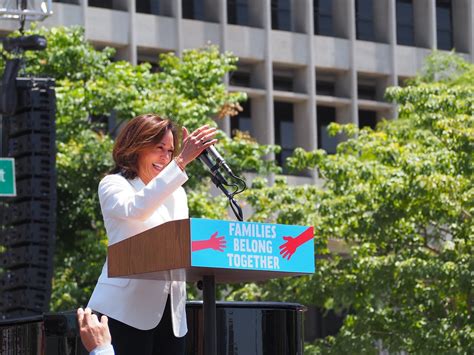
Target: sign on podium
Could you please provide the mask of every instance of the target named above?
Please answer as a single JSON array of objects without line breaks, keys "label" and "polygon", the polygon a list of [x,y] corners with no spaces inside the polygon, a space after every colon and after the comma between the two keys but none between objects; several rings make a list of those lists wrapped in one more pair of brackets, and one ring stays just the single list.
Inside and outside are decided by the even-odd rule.
[{"label": "sign on podium", "polygon": [[[205,275],[214,275],[217,283],[255,281],[273,278],[315,273],[314,243],[312,242],[314,234],[313,227],[264,223],[229,221],[192,218],[168,222],[113,245],[109,246],[108,272],[110,277],[120,277],[150,279],[177,279],[183,281],[198,281]],[[169,273],[170,270],[181,270],[185,273]]]}]

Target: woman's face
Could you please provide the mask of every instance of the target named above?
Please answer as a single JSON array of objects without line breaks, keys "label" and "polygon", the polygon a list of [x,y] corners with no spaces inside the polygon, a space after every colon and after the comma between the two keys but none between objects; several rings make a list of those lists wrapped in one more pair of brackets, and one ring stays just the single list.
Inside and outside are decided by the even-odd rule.
[{"label": "woman's face", "polygon": [[168,129],[165,133],[161,141],[155,146],[146,148],[139,153],[137,161],[138,169],[138,175],[143,182],[147,184],[163,170],[172,160],[174,149],[174,143],[172,131]]}]

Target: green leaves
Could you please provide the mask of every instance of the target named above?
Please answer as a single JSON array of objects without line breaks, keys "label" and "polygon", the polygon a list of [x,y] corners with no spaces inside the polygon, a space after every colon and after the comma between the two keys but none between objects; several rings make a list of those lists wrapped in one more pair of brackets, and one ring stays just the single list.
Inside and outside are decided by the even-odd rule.
[{"label": "green leaves", "polygon": [[[297,170],[317,169],[322,186],[288,186],[282,179],[270,187],[259,180],[246,195],[255,212],[253,219],[314,226],[317,257],[316,273],[302,284],[297,279],[287,279],[277,291],[271,282],[255,292],[265,299],[280,299],[283,290],[302,287],[304,291],[292,294],[298,301],[317,305],[323,309],[350,313],[337,336],[319,340],[306,350],[316,353],[374,353],[381,349],[419,353],[468,353],[474,346],[474,333],[472,329],[472,315],[474,262],[472,257],[474,250],[473,195],[474,183],[473,78],[474,66],[453,55],[439,59],[435,55],[429,59],[423,75],[406,88],[389,88],[386,98],[399,104],[399,120],[382,122],[376,131],[334,124],[329,127],[330,134],[343,134],[350,139],[338,145],[337,154],[329,155],[320,150],[308,152],[298,148],[290,160],[290,166]],[[333,248],[335,240],[345,240],[347,256],[328,255],[329,247]],[[436,74],[440,70],[450,72],[449,76]]]}]

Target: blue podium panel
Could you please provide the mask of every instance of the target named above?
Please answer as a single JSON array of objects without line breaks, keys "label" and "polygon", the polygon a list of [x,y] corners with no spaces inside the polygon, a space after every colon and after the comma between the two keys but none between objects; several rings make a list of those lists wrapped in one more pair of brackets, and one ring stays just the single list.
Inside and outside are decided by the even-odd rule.
[{"label": "blue podium panel", "polygon": [[315,269],[314,244],[313,240],[314,234],[314,227],[289,225],[231,221],[190,218],[191,267],[198,267],[232,269],[300,273],[314,273]]}]

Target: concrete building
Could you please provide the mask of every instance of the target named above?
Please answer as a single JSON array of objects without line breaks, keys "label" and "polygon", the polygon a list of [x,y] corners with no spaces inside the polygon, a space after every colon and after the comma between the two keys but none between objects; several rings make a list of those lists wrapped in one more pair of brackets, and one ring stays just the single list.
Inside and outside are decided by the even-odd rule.
[{"label": "concrete building", "polygon": [[[308,150],[323,148],[330,152],[335,150],[337,138],[327,136],[325,128],[332,121],[372,126],[380,119],[394,117],[394,106],[384,101],[383,94],[387,86],[402,85],[407,78],[414,76],[428,54],[434,49],[455,50],[474,62],[474,1],[468,0],[59,0],[53,3],[54,14],[43,23],[47,26],[66,25],[85,25],[87,38],[98,47],[109,46],[117,48],[117,57],[135,63],[155,61],[160,52],[173,51],[179,54],[183,49],[200,47],[209,43],[218,44],[223,51],[231,51],[240,58],[239,69],[227,79],[230,90],[246,91],[249,99],[239,117],[224,122],[221,127],[229,134],[235,128],[249,131],[261,144],[281,144],[283,151],[277,159],[283,160],[297,145]],[[16,28],[16,23],[0,20],[0,31],[6,32]]]}]

